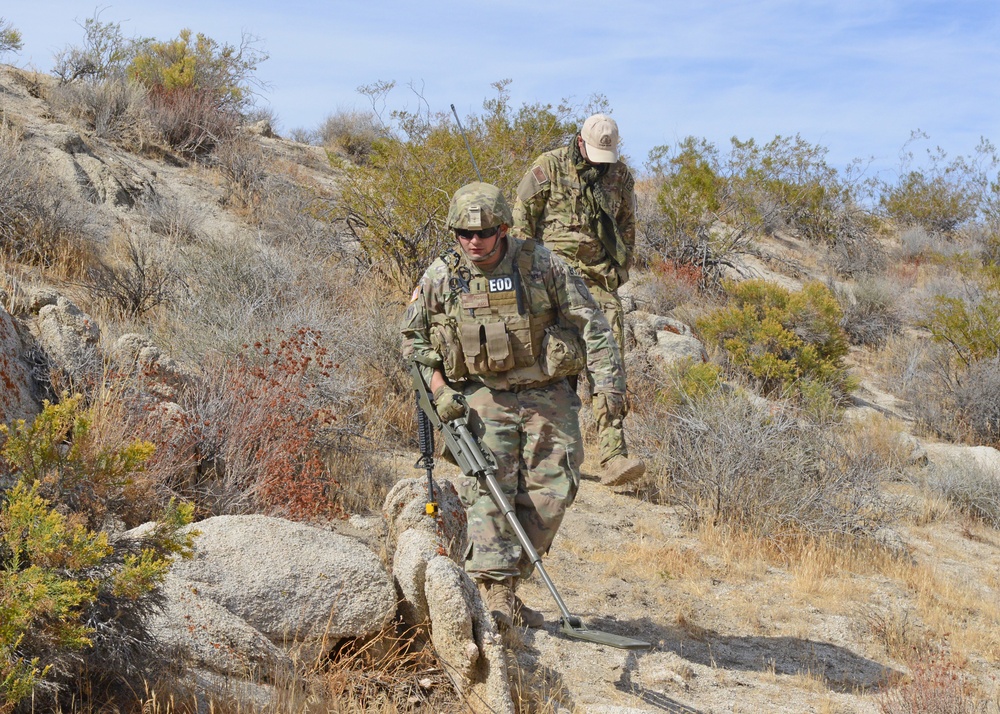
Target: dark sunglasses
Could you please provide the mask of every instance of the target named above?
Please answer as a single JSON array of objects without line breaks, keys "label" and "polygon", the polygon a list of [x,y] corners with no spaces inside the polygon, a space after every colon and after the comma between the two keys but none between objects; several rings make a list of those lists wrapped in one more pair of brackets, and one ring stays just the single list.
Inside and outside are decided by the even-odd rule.
[{"label": "dark sunglasses", "polygon": [[477,230],[454,229],[456,235],[459,239],[470,240],[477,235],[484,239],[488,239],[497,234],[499,227],[492,227],[492,228]]}]

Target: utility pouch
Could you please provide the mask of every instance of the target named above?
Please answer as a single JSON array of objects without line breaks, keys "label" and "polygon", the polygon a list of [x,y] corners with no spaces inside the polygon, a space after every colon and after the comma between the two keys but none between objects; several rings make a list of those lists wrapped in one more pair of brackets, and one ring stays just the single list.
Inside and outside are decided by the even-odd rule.
[{"label": "utility pouch", "polygon": [[494,372],[502,372],[510,370],[514,365],[514,360],[506,325],[504,322],[492,322],[484,325],[489,369]]},{"label": "utility pouch", "polygon": [[444,373],[449,380],[456,381],[465,378],[468,372],[463,355],[462,346],[458,336],[456,326],[450,323],[435,323],[430,326],[429,335],[432,348],[441,356]]},{"label": "utility pouch", "polygon": [[553,326],[548,328],[542,342],[542,369],[546,375],[555,378],[570,376],[578,374],[586,367],[586,350],[583,341],[574,331],[557,326]]},{"label": "utility pouch", "polygon": [[464,356],[465,364],[469,374],[479,375],[487,373],[487,355],[482,336],[483,330],[483,324],[469,322],[459,324],[459,337]]}]

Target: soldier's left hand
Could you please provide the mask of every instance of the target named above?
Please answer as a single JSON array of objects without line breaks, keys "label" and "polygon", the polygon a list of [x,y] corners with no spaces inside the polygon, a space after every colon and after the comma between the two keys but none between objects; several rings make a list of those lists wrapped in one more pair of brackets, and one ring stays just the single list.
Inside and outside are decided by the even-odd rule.
[{"label": "soldier's left hand", "polygon": [[463,416],[467,413],[468,407],[463,395],[459,392],[447,385],[443,385],[434,392],[433,396],[435,407],[439,417],[444,421],[449,422],[459,418]]}]

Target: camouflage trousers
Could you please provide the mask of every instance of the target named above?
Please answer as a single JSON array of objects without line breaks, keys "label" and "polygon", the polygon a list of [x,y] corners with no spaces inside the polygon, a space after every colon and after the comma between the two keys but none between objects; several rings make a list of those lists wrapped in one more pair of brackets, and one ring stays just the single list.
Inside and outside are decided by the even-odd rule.
[{"label": "camouflage trousers", "polygon": [[[578,418],[580,401],[565,379],[543,387],[518,391],[496,391],[482,385],[469,385],[463,390],[470,408],[470,428],[492,451],[498,463],[497,482],[514,508],[518,520],[535,549],[542,555],[549,550],[566,510],[576,497],[580,482],[579,470],[584,456]],[[467,508],[470,548],[464,566],[473,578],[499,580],[513,576],[527,577],[534,567],[522,550],[515,533],[491,498],[485,484],[479,484],[475,499]]]},{"label": "camouflage trousers", "polygon": [[[595,395],[592,401],[592,411],[597,425],[601,465],[605,464],[617,455],[628,455],[627,446],[625,440],[623,422],[625,414],[612,414],[608,412],[606,403],[601,395]],[[598,305],[608,320],[623,359],[625,354],[624,321],[624,313],[621,302],[616,293],[607,290],[584,276],[584,281]],[[594,382],[590,372],[585,371],[592,394]]]}]

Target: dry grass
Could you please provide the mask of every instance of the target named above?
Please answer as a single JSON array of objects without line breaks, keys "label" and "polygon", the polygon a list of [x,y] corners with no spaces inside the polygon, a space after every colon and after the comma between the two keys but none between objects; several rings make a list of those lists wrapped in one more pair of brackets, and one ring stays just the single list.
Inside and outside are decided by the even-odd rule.
[{"label": "dry grass", "polygon": [[94,247],[92,240],[80,234],[81,227],[87,224],[87,207],[75,201],[41,169],[38,163],[24,146],[22,130],[9,121],[5,114],[0,120],[0,202],[0,255],[11,262],[44,268],[56,279],[79,279],[93,263]]}]

